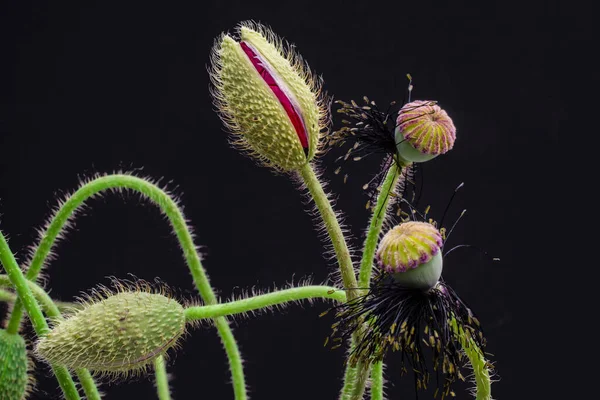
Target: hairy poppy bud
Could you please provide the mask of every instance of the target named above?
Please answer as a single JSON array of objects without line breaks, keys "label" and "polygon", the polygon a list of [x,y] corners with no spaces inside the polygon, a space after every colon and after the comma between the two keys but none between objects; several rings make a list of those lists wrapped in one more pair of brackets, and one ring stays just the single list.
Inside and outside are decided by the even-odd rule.
[{"label": "hairy poppy bud", "polygon": [[456,136],[456,129],[452,121],[445,111],[440,108],[434,101],[427,101],[417,100],[404,105],[399,112],[396,122],[395,137],[399,156],[407,162],[425,162],[452,149]]},{"label": "hairy poppy bud", "polygon": [[49,334],[39,339],[35,352],[43,359],[51,363],[62,364],[70,368],[87,368],[92,371],[112,373],[121,373],[134,372],[145,369],[157,357],[176,345],[177,341],[185,331],[185,319],[183,306],[175,300],[160,294],[137,291],[125,291],[98,301],[93,301],[63,321],[58,322]]},{"label": "hairy poppy bud", "polygon": [[214,87],[212,91],[214,102],[225,124],[237,138],[234,143],[268,165],[281,170],[297,170],[313,158],[317,150],[320,134],[328,119],[328,111],[325,103],[321,97],[319,80],[314,78],[301,58],[293,52],[290,46],[284,48],[282,40],[263,25],[244,23],[238,27],[239,41],[226,34],[217,39],[212,54],[211,79]]},{"label": "hairy poppy bud", "polygon": [[7,400],[20,400],[24,398],[27,392],[29,383],[28,371],[28,362],[26,346],[24,339],[18,334],[11,334],[0,328],[0,399]]},{"label": "hairy poppy bud", "polygon": [[433,225],[423,222],[411,221],[398,225],[386,233],[380,243],[376,256],[379,265],[382,270],[392,274],[396,282],[408,288],[423,289],[430,289],[437,283],[441,275],[443,262],[440,249],[443,243],[441,234]]}]

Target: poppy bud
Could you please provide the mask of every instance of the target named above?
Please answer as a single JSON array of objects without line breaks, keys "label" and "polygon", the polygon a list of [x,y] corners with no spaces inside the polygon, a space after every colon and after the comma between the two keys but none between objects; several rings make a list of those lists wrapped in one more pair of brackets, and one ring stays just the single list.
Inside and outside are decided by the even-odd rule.
[{"label": "poppy bud", "polygon": [[185,331],[185,319],[183,306],[173,299],[160,294],[137,291],[124,291],[98,301],[92,301],[74,314],[66,319],[57,323],[47,335],[39,339],[36,348],[37,355],[50,363],[62,364],[72,369],[85,368],[95,372],[118,373],[136,372],[145,369],[156,358],[175,346],[178,340]]},{"label": "poppy bud", "polygon": [[314,78],[304,61],[288,46],[284,46],[282,40],[266,27],[256,24],[244,23],[238,26],[239,41],[226,34],[218,38],[212,52],[211,80],[213,84],[212,96],[222,119],[236,139],[233,143],[267,165],[280,170],[290,171],[299,169],[314,157],[319,143],[319,137],[328,120],[327,104],[321,97],[320,81]]}]

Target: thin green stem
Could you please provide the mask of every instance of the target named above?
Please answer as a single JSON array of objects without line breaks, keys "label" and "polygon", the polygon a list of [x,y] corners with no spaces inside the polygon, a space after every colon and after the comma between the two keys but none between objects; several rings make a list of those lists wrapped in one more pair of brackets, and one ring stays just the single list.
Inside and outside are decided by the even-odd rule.
[{"label": "thin green stem", "polygon": [[[388,207],[391,196],[396,187],[402,171],[407,165],[399,165],[394,162],[388,170],[375,204],[366,238],[363,246],[363,250],[359,273],[358,287],[363,288],[369,288],[373,267],[373,260],[383,224],[387,216]],[[341,393],[342,398],[347,395],[349,399],[356,398],[364,392],[369,370],[368,366],[358,369],[355,368],[351,376],[352,382],[345,378]]]},{"label": "thin green stem", "polygon": [[[44,289],[35,283],[27,280],[26,281],[33,295],[41,307],[44,311],[48,318],[59,321],[64,319],[58,307]],[[93,379],[90,373],[87,369],[82,368],[75,371],[83,388],[84,392],[89,400],[100,400],[101,396]],[[7,286],[12,283],[7,275],[0,275],[0,286]]]},{"label": "thin green stem", "polygon": [[[59,307],[55,303],[50,297],[45,290],[35,283],[30,281],[26,281],[34,297],[37,301],[41,308],[44,312],[50,318],[62,318]],[[12,287],[13,285],[8,275],[0,274],[0,287]],[[9,300],[14,301],[17,296],[10,292],[6,292],[14,296]]]},{"label": "thin green stem", "polygon": [[[84,184],[66,200],[50,221],[35,252],[26,275],[28,279],[35,280],[61,232],[67,223],[86,200],[102,192],[118,189],[127,189],[135,191],[148,199],[158,206],[168,219],[177,238],[197,289],[205,303],[211,305],[217,303],[217,299],[210,285],[198,252],[194,243],[192,235],[183,215],[176,202],[165,192],[159,187],[143,179],[134,176],[117,174],[100,177]],[[228,322],[225,318],[221,317],[214,321],[227,355],[236,400],[245,400],[247,397],[241,357],[238,347]],[[21,302],[17,301],[14,307],[9,326],[18,329],[22,314]]]},{"label": "thin green stem", "polygon": [[171,400],[170,388],[169,387],[168,378],[165,361],[164,357],[161,355],[154,360],[155,379],[155,383],[159,400]]},{"label": "thin green stem", "polygon": [[360,288],[365,288],[369,287],[372,273],[373,261],[383,223],[387,217],[387,212],[390,199],[393,192],[397,184],[402,172],[401,167],[393,162],[387,173],[376,201],[371,218],[369,229],[364,243],[359,275],[358,284]]},{"label": "thin green stem", "polygon": [[310,163],[308,163],[299,170],[300,175],[309,191],[319,211],[333,246],[338,262],[344,287],[347,289],[348,300],[355,298],[356,294],[357,283],[352,261],[349,250],[342,231],[335,213],[327,196],[324,191],[321,183],[315,173]]},{"label": "thin green stem", "polygon": [[[343,381],[344,383],[340,397],[340,400],[350,400],[354,390],[354,386],[356,379],[356,375],[357,371],[356,366],[352,366],[349,362],[347,362]],[[352,345],[351,348],[352,350]]]},{"label": "thin green stem", "polygon": [[87,400],[100,400],[102,396],[99,391],[89,370],[84,368],[77,368],[75,372],[83,389],[86,396]]},{"label": "thin green stem", "polygon": [[240,300],[215,305],[199,306],[193,306],[186,309],[185,314],[187,321],[194,321],[202,319],[239,314],[248,312],[259,309],[263,309],[277,305],[297,301],[317,298],[334,300],[340,302],[346,302],[346,293],[333,287],[325,286],[302,286],[264,294]]},{"label": "thin green stem", "polygon": [[[68,312],[79,308],[81,306],[77,303],[60,301],[52,299],[53,304],[59,309],[61,313]],[[0,289],[0,302],[13,303],[18,299],[18,295],[17,295],[11,291],[7,290]],[[45,313],[45,306],[40,298],[39,298],[35,288],[36,287],[43,291],[43,289],[39,288],[38,285],[33,282],[29,281],[31,290]],[[0,275],[0,286],[12,287],[10,281],[6,275]]]},{"label": "thin green stem", "polygon": [[0,290],[0,302],[12,303],[13,302],[17,299],[17,295],[7,290]]},{"label": "thin green stem", "polygon": [[[0,260],[7,274],[8,278],[14,287],[26,310],[32,323],[33,328],[38,336],[42,336],[49,332],[49,327],[43,315],[39,305],[34,297],[26,279],[18,265],[10,248],[2,232],[0,230]],[[50,365],[62,390],[64,395],[67,400],[79,400],[80,397],[74,382],[68,370],[64,366]]]},{"label": "thin green stem", "polygon": [[384,387],[383,382],[383,361],[379,361],[374,363],[373,362],[371,373],[371,400],[383,400],[383,391]]}]

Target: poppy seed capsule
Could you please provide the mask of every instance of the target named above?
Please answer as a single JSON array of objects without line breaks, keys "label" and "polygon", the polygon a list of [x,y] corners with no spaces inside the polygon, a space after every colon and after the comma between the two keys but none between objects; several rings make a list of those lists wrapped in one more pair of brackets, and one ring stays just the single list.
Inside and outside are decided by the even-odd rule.
[{"label": "poppy seed capsule", "polygon": [[447,152],[453,147],[456,136],[456,129],[449,115],[433,101],[425,101],[417,100],[404,105],[399,112],[396,122],[395,137],[398,154],[400,158],[407,162],[422,162],[427,161]]},{"label": "poppy seed capsule", "polygon": [[443,264],[442,260],[441,249],[443,242],[440,232],[433,225],[423,222],[411,221],[398,225],[386,233],[382,239],[376,254],[376,258],[379,266],[383,271],[391,274],[396,282],[408,288],[428,290],[435,286],[441,276]]},{"label": "poppy seed capsule", "polygon": [[39,339],[35,350],[39,357],[53,364],[62,364],[71,369],[86,368],[94,372],[119,373],[138,372],[151,364],[155,358],[166,353],[168,349],[176,345],[177,341],[185,331],[185,318],[183,306],[176,301],[161,294],[138,291],[125,291],[87,305],[68,318],[60,322],[45,336]]},{"label": "poppy seed capsule", "polygon": [[328,110],[320,95],[320,81],[314,78],[301,57],[294,53],[291,46],[284,48],[282,40],[264,26],[251,23],[243,23],[238,27],[239,41],[226,34],[217,39],[212,52],[210,76],[213,86],[212,94],[221,118],[236,139],[233,143],[267,165],[283,171],[297,170],[313,158],[317,150],[321,129],[325,128],[328,117]]},{"label": "poppy seed capsule", "polygon": [[28,372],[28,362],[26,346],[24,339],[18,334],[9,334],[5,329],[0,329],[0,399],[5,400],[20,400],[26,397],[29,381]]}]

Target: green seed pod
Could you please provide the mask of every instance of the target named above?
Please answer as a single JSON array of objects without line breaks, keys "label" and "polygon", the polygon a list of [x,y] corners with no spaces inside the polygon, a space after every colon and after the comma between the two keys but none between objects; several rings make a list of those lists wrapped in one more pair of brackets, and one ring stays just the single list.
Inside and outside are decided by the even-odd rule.
[{"label": "green seed pod", "polygon": [[386,233],[380,243],[376,256],[380,268],[393,276],[394,280],[406,287],[427,290],[435,286],[441,275],[443,266],[441,248],[443,241],[439,230],[432,225],[424,222],[411,221],[398,225]]},{"label": "green seed pod", "polygon": [[225,125],[235,135],[233,143],[267,165],[279,170],[292,171],[300,168],[313,158],[318,150],[319,139],[329,120],[328,103],[321,94],[320,80],[314,77],[302,59],[274,33],[262,25],[251,23],[243,23],[238,26],[238,40],[226,34],[218,38],[212,51],[210,76],[213,84],[212,94],[217,108]]},{"label": "green seed pod", "polygon": [[396,123],[395,138],[397,145],[398,157],[407,162],[422,162],[430,160],[452,149],[456,136],[456,129],[449,115],[433,101],[425,101],[417,100],[404,105],[399,112]]},{"label": "green seed pod", "polygon": [[30,380],[28,374],[28,368],[29,364],[25,341],[19,334],[13,334],[7,333],[5,329],[0,329],[0,399],[5,400],[20,400],[26,397],[28,391]]},{"label": "green seed pod", "polygon": [[65,320],[57,323],[48,335],[39,339],[35,349],[38,356],[50,363],[62,364],[72,369],[85,368],[95,372],[117,374],[143,371],[157,357],[176,345],[178,340],[185,331],[185,318],[183,306],[173,299],[160,294],[136,290],[118,293],[97,301],[93,300]]}]

